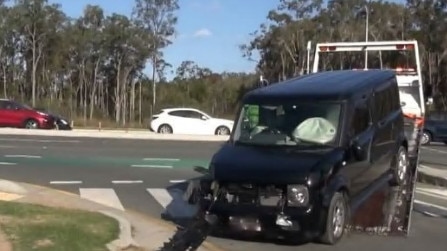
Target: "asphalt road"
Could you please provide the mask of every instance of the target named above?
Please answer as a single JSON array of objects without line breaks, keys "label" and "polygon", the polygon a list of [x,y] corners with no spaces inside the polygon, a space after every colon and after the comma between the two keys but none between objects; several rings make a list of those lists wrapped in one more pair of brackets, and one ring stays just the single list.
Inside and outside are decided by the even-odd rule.
[{"label": "asphalt road", "polygon": [[[5,136],[1,135],[0,140],[0,177],[7,179],[48,186],[67,191],[92,199],[92,195],[99,195],[105,200],[97,202],[109,203],[113,207],[133,210],[158,217],[164,210],[162,205],[168,203],[164,192],[172,193],[185,180],[200,176],[200,173],[194,170],[194,166],[207,166],[211,155],[219,148],[220,142],[187,142],[111,139]],[[442,208],[447,208],[447,195],[431,193],[433,188],[419,184],[416,199],[422,203],[438,205],[438,217],[427,216],[423,213],[433,206],[416,203],[412,221],[412,231],[409,238],[375,237],[354,234],[347,237],[351,241],[346,241],[335,247],[329,247],[313,244],[307,244],[301,247],[302,250],[344,250],[348,248],[355,250],[360,248],[365,251],[374,250],[418,250],[429,247],[433,250],[444,250],[447,243],[445,236],[447,232],[447,212]],[[207,239],[228,250],[249,250],[256,249],[260,251],[275,250],[296,250],[297,246],[293,246],[216,238]],[[447,147],[442,145],[423,147],[421,164],[447,169],[447,161],[444,156],[447,151]]]}]

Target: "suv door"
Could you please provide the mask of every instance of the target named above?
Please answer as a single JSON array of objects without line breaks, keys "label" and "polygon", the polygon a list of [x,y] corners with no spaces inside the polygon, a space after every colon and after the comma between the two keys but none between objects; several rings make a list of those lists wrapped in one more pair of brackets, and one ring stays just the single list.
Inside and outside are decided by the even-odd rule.
[{"label": "suv door", "polygon": [[395,137],[396,121],[396,117],[400,116],[401,110],[395,108],[394,100],[400,96],[393,96],[394,92],[392,87],[387,84],[381,88],[375,90],[372,107],[373,107],[372,113],[373,123],[375,130],[375,134],[373,140],[371,155],[372,166],[369,173],[368,173],[372,180],[378,179],[381,175],[389,170],[391,162],[395,149],[396,141]]},{"label": "suv door", "polygon": [[[365,98],[355,105],[352,116],[349,134],[356,143],[369,153],[370,153],[374,135],[374,129],[372,123],[372,118],[369,99]],[[345,167],[347,177],[349,177],[351,185],[350,189],[352,194],[355,195],[362,191],[365,187],[369,185],[370,181],[368,174],[371,167],[371,154],[368,154],[368,157],[364,161],[355,160]]]}]

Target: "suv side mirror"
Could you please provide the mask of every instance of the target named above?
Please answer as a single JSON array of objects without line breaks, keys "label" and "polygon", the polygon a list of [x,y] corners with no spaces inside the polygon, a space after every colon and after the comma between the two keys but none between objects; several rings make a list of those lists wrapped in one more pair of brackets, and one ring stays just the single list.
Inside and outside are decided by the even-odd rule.
[{"label": "suv side mirror", "polygon": [[202,117],[201,115],[201,119],[204,120],[208,120],[208,118],[207,117],[203,115]]},{"label": "suv side mirror", "polygon": [[367,159],[367,149],[366,149],[361,145],[360,145],[358,141],[354,140],[351,145],[351,148],[355,158],[359,161],[363,161]]}]

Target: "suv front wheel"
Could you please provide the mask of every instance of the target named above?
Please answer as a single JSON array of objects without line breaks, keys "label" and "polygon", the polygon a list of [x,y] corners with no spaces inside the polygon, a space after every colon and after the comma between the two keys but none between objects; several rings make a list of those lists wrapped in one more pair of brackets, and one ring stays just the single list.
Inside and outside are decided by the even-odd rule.
[{"label": "suv front wheel", "polygon": [[349,210],[345,195],[341,192],[338,192],[333,195],[330,204],[327,210],[327,214],[325,227],[323,235],[319,238],[321,243],[332,245],[336,244],[343,236],[345,231],[346,226],[346,222],[348,218],[348,214]]}]

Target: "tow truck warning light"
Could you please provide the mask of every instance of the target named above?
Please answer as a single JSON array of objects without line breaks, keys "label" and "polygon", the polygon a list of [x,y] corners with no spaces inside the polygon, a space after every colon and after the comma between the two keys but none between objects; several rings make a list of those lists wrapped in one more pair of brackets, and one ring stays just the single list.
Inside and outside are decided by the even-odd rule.
[{"label": "tow truck warning light", "polygon": [[399,50],[414,50],[414,44],[403,44],[399,45],[396,45],[396,49]]},{"label": "tow truck warning light", "polygon": [[334,51],[336,50],[336,46],[320,46],[320,50],[323,51]]}]

